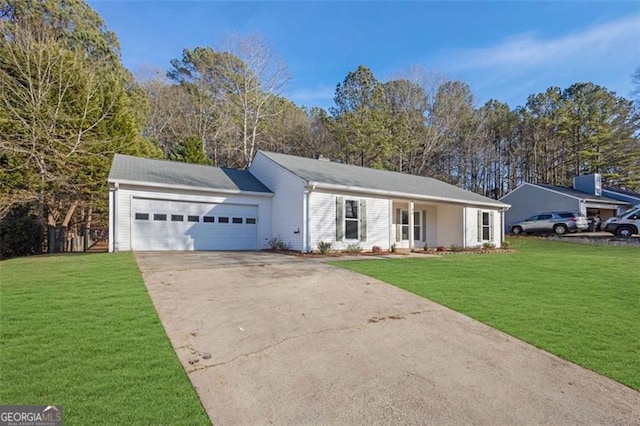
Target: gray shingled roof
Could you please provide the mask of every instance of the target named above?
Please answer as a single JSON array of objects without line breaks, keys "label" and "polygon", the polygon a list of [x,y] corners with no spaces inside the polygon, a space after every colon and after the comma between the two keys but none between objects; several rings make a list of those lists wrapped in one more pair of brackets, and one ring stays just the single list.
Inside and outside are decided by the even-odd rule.
[{"label": "gray shingled roof", "polygon": [[635,198],[640,198],[640,193],[632,191],[610,187],[604,187],[601,189],[605,190],[618,193],[624,195]]},{"label": "gray shingled roof", "polygon": [[243,170],[227,169],[203,165],[191,164],[173,161],[148,159],[125,155],[116,154],[112,163],[108,181],[122,181],[168,185],[175,185],[218,190],[233,191],[244,191],[270,193],[272,192],[248,171]]},{"label": "gray shingled roof", "polygon": [[602,196],[598,196],[569,188],[560,186],[556,186],[548,184],[533,184],[541,187],[552,190],[568,195],[578,198],[591,201],[620,204],[624,204],[626,203],[606,197]]},{"label": "gray shingled roof", "polygon": [[368,168],[344,164],[323,160],[312,159],[270,152],[259,151],[264,155],[307,182],[313,183],[348,186],[365,190],[372,190],[415,195],[418,198],[443,198],[484,205],[488,204],[508,207],[508,205],[432,178],[412,175],[402,173]]}]

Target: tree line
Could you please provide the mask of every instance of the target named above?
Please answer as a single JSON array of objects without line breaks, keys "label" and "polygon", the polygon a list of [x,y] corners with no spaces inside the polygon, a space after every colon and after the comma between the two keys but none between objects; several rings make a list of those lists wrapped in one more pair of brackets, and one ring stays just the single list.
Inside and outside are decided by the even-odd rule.
[{"label": "tree line", "polygon": [[113,154],[118,153],[246,169],[258,149],[311,157],[327,157],[340,162],[434,177],[497,199],[524,181],[568,185],[576,174],[601,172],[606,184],[633,190],[640,189],[639,113],[633,102],[593,83],[577,83],[567,88],[552,87],[543,93],[530,95],[525,105],[515,108],[494,99],[479,107],[468,84],[417,67],[383,82],[363,65],[348,73],[336,87],[333,108],[299,107],[285,97],[290,77],[286,65],[261,36],[231,37],[223,45],[187,48],[159,74],[137,80],[122,64],[116,35],[107,29],[100,16],[82,1],[66,2],[51,0],[0,0],[0,234],[3,257],[37,252],[46,246],[49,251],[64,250],[66,229],[78,233],[107,224],[107,177]]},{"label": "tree line", "polygon": [[[328,109],[298,107],[281,95],[260,86],[259,72],[232,54],[204,47],[184,50],[182,58],[173,60],[167,74],[169,81],[153,80],[144,84],[149,96],[152,113],[144,134],[157,143],[167,158],[232,167],[248,167],[256,148],[310,157],[327,157],[340,162],[434,177],[493,198],[499,198],[524,182],[570,185],[574,176],[591,173],[602,173],[605,184],[632,190],[640,189],[640,117],[633,101],[590,82],[574,84],[567,88],[552,87],[541,93],[529,95],[525,105],[514,108],[495,99],[477,107],[470,85],[416,68],[395,79],[380,82],[370,69],[362,65],[348,74],[335,90],[334,106]],[[262,50],[249,42],[253,55]],[[236,61],[239,66],[224,65]],[[271,86],[275,74],[268,81]]]}]

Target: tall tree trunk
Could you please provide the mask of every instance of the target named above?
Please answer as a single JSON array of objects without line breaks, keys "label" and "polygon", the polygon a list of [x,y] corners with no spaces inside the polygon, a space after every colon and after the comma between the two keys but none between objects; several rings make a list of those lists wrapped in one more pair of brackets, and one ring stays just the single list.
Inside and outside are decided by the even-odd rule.
[{"label": "tall tree trunk", "polygon": [[91,242],[90,237],[92,221],[93,203],[91,198],[89,203],[87,217],[86,216],[85,229],[83,239],[84,239],[83,248],[85,251],[89,249]]}]

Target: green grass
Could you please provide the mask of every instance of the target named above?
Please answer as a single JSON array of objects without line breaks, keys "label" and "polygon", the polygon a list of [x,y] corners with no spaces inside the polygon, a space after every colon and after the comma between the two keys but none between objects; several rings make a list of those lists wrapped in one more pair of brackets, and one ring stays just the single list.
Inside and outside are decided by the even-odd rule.
[{"label": "green grass", "polygon": [[178,424],[211,424],[173,350],[146,291],[133,256],[129,253],[115,254],[86,254],[33,257],[0,262],[0,404],[62,404],[64,424],[135,424],[139,425]]},{"label": "green grass", "polygon": [[350,261],[339,261],[332,264],[377,278],[439,303],[562,357],[634,388],[640,391],[640,249],[635,247],[596,246],[519,237],[513,241],[517,252],[509,254],[469,255],[451,255],[418,259]]}]

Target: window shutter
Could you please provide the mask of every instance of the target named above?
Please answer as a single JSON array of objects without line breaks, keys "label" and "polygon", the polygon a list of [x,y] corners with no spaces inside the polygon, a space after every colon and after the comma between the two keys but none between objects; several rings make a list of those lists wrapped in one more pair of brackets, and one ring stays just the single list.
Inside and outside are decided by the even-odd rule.
[{"label": "window shutter", "polygon": [[483,241],[482,236],[482,211],[478,209],[477,212],[477,242],[481,242]]},{"label": "window shutter", "polygon": [[367,241],[367,217],[366,200],[361,200],[360,203],[360,241],[364,242]]},{"label": "window shutter", "polygon": [[400,209],[397,209],[396,212],[396,242],[400,242],[401,240],[401,213]]},{"label": "window shutter", "polygon": [[422,240],[426,245],[427,240],[426,225],[426,211],[422,211],[422,226],[421,224],[422,230]]},{"label": "window shutter", "polygon": [[489,217],[489,240],[493,242],[494,240],[494,211],[491,211]]},{"label": "window shutter", "polygon": [[344,213],[344,201],[343,197],[339,196],[336,199],[336,241],[343,241]]}]

